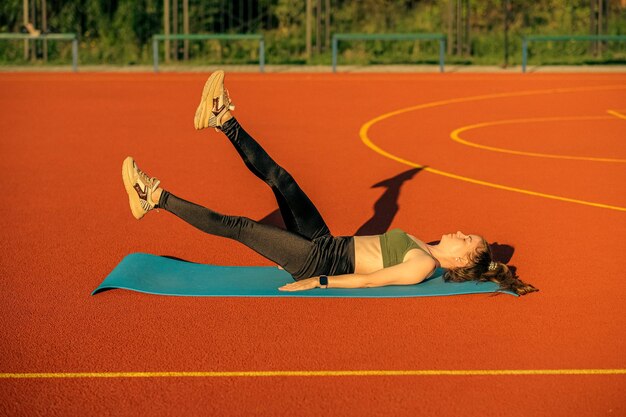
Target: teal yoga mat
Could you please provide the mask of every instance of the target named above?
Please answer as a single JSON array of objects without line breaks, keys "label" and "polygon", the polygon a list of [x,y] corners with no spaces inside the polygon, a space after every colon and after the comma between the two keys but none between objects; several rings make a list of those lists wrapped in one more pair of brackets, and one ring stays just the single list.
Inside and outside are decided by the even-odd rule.
[{"label": "teal yoga mat", "polygon": [[457,283],[445,283],[442,277],[444,269],[438,269],[432,277],[422,283],[415,285],[352,289],[329,288],[292,292],[279,292],[278,287],[293,281],[292,277],[286,272],[275,267],[220,266],[200,264],[142,253],[134,253],[125,257],[92,293],[92,295],[108,289],[124,289],[153,294],[179,296],[222,296],[245,297],[350,297],[363,298],[437,296],[498,292],[498,285],[490,282],[482,283],[473,282]]}]

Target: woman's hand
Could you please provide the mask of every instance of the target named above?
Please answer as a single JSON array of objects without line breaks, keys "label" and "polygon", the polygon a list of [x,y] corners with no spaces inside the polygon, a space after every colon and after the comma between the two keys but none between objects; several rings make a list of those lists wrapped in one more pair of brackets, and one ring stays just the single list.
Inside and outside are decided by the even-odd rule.
[{"label": "woman's hand", "polygon": [[278,288],[281,291],[299,291],[312,289],[318,287],[319,283],[319,278],[317,277],[310,278],[290,283]]}]

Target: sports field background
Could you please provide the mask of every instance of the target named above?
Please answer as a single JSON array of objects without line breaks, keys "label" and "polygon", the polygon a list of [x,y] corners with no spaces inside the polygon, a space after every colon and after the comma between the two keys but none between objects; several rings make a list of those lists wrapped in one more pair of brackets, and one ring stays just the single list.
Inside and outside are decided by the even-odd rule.
[{"label": "sports field background", "polygon": [[[429,242],[453,230],[483,234],[488,240],[513,249],[510,261],[521,277],[542,291],[523,297],[477,295],[407,299],[197,298],[161,297],[118,290],[88,295],[126,254],[138,251],[224,265],[269,265],[267,261],[239,244],[200,233],[165,211],[150,213],[139,222],[130,214],[119,165],[128,154],[176,194],[219,211],[260,219],[275,216],[276,205],[270,190],[249,173],[225,138],[213,131],[194,132],[192,118],[207,74],[91,73],[1,73],[0,78],[0,169],[2,270],[0,284],[0,414],[5,415],[331,415],[609,416],[625,414],[624,314],[624,248],[626,100],[625,74],[227,74],[226,83],[237,106],[235,116],[294,177],[311,197],[335,234],[352,234],[367,224],[372,228],[400,227]],[[480,123],[490,124],[460,132],[462,140],[504,151],[486,150],[451,140],[452,131]],[[407,176],[416,164],[429,167]],[[564,159],[558,156],[615,160]]]},{"label": "sports field background", "polygon": [[[25,21],[44,34],[73,33],[77,35],[80,65],[123,65],[131,68],[151,64],[153,34],[261,34],[265,37],[268,63],[274,65],[330,65],[332,35],[345,33],[390,34],[440,33],[446,36],[446,62],[455,65],[481,65],[504,66],[520,65],[522,58],[522,37],[530,35],[622,35],[626,32],[626,0],[544,0],[537,2],[522,0],[375,0],[362,1],[342,0],[170,0],[148,1],[120,0],[104,2],[99,0],[67,0],[60,2],[5,0],[0,5],[0,35],[11,33],[26,33]],[[376,41],[341,42],[339,46],[339,62],[346,65],[397,64],[437,64],[439,44],[435,41]],[[258,44],[254,41],[181,41],[160,43],[160,60],[171,65],[194,66],[200,65],[249,64],[258,62]],[[530,53],[531,63],[545,65],[624,65],[626,61],[626,41],[595,41],[542,42],[533,44]],[[0,65],[45,65],[71,62],[71,41],[31,41],[25,51],[24,40],[1,40],[0,45]]]}]

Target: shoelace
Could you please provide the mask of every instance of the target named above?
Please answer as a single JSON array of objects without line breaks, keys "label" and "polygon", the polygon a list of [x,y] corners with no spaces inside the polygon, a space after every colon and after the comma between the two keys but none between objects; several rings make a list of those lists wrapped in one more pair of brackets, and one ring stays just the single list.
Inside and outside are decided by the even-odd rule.
[{"label": "shoelace", "polygon": [[[219,97],[217,101],[214,98],[211,114],[210,112],[208,126],[214,127],[216,131],[220,131],[222,126],[221,121],[222,118],[227,111],[233,111],[235,107],[230,99],[227,88],[223,90],[223,95]],[[219,106],[219,101],[222,101],[222,106]]]},{"label": "shoelace", "polygon": [[[212,108],[212,112],[218,112],[218,115],[214,115],[217,116],[222,114],[228,110],[234,110],[235,108],[229,96],[228,90],[224,88],[223,95],[219,96],[217,101],[214,100]],[[222,102],[220,107],[220,102],[219,104],[220,100]]]},{"label": "shoelace", "polygon": [[157,190],[156,189],[160,183],[160,181],[155,177],[150,177],[145,173],[137,167],[136,168],[137,172],[143,182],[149,186],[151,191]]},{"label": "shoelace", "polygon": [[154,177],[150,177],[135,165],[136,170],[143,183],[147,185],[149,192],[147,192],[146,200],[141,200],[140,198],[140,203],[145,210],[149,210],[153,208],[155,204],[151,202],[151,195],[158,187],[161,181]]},{"label": "shoelace", "polygon": [[233,111],[235,110],[235,106],[232,102],[229,96],[228,90],[226,89],[224,89],[226,98],[225,102],[227,103],[226,106],[227,106],[229,110]]}]

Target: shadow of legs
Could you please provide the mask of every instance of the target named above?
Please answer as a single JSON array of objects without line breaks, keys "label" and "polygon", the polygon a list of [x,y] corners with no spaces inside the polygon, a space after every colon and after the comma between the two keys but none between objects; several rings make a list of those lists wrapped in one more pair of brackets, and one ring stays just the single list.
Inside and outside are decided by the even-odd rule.
[{"label": "shadow of legs", "polygon": [[371,188],[385,188],[384,192],[374,205],[374,213],[371,218],[364,223],[355,233],[355,235],[376,235],[385,233],[387,231],[399,209],[398,200],[402,185],[407,181],[411,180],[423,168],[414,168],[382,181],[372,186]]},{"label": "shadow of legs", "polygon": [[[395,176],[375,184],[370,188],[384,188],[385,190],[381,196],[374,204],[374,214],[356,231],[354,235],[375,235],[384,233],[387,231],[399,209],[398,201],[402,185],[407,181],[411,180],[423,168],[415,168],[403,172]],[[285,224],[278,208],[258,221],[260,223],[274,226],[286,229]]]}]

